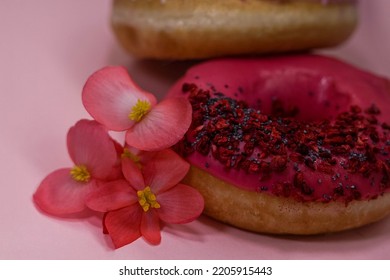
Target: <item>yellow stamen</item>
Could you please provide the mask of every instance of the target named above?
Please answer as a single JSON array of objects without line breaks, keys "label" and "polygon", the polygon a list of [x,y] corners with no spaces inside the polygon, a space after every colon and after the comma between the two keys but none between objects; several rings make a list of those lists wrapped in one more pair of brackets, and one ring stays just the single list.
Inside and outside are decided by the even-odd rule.
[{"label": "yellow stamen", "polygon": [[87,182],[90,180],[91,176],[85,165],[76,165],[71,169],[70,173],[73,179],[79,182]]},{"label": "yellow stamen", "polygon": [[131,152],[130,151],[129,149],[125,148],[124,149],[124,150],[122,154],[121,155],[122,158],[127,158],[131,159],[140,169],[142,166],[142,165],[140,161],[141,161],[140,157],[136,155]]},{"label": "yellow stamen", "polygon": [[137,122],[141,121],[144,116],[149,112],[151,108],[151,104],[150,102],[146,100],[142,100],[138,99],[137,103],[131,108],[131,111],[128,117],[129,117],[129,119]]},{"label": "yellow stamen", "polygon": [[132,153],[129,149],[125,148],[124,149],[124,150],[121,156],[123,158],[129,158],[135,162],[135,163],[139,163],[140,162],[140,158],[136,155]]},{"label": "yellow stamen", "polygon": [[141,206],[146,213],[150,208],[160,208],[160,204],[157,202],[155,194],[152,192],[149,186],[146,186],[144,190],[138,191],[137,190],[138,201]]}]

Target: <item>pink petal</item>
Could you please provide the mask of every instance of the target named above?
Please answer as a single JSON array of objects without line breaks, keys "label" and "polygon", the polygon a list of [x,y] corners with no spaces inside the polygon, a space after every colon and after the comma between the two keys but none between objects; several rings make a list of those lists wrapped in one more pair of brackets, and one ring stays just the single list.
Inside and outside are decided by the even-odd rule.
[{"label": "pink petal", "polygon": [[142,215],[141,226],[141,233],[144,238],[150,243],[153,245],[158,245],[161,241],[159,218],[155,211],[151,210],[149,210]]},{"label": "pink petal", "polygon": [[74,126],[70,128],[67,137],[68,152],[71,158],[76,165],[85,165],[92,176],[92,177],[100,179],[105,179],[110,175],[117,160],[117,154],[114,142],[104,127],[95,121],[85,120],[80,120]]},{"label": "pink petal", "polygon": [[96,187],[96,183],[93,179],[88,183],[83,183],[75,181],[70,174],[70,169],[64,169],[57,170],[49,174],[41,183],[33,196],[35,203],[44,211],[53,215],[64,215],[82,212],[86,208],[85,203],[85,199],[87,195],[92,189]]},{"label": "pink petal", "polygon": [[129,76],[127,71],[124,67],[114,66],[108,66],[92,74],[87,81],[83,89],[82,96],[83,103],[86,109],[96,121],[104,125],[110,130],[121,131],[125,130],[133,126],[134,122],[128,118],[131,108],[136,104],[138,100],[148,100],[152,106],[157,102],[155,97],[153,95],[142,90],[135,84]]},{"label": "pink petal", "polygon": [[137,204],[133,204],[133,205],[113,211],[106,213],[104,221],[105,228],[110,236],[114,244],[115,248],[119,248],[126,245],[131,243],[137,239],[141,236],[140,227],[143,211],[141,207]]},{"label": "pink petal", "polygon": [[167,191],[162,193],[157,196],[157,200],[161,207],[162,208],[156,209],[161,220],[167,223],[178,224],[190,222],[200,216],[204,208],[204,200],[200,193],[195,189],[186,185],[179,184],[173,188],[172,188]]},{"label": "pink petal", "polygon": [[160,193],[177,184],[182,180],[187,173],[190,167],[189,163],[185,161],[173,151],[169,149],[167,149],[157,153],[154,158],[147,163],[144,167],[142,171],[145,179],[145,185],[151,187],[152,191],[156,194]]},{"label": "pink petal", "polygon": [[133,188],[129,186],[128,182],[124,180],[115,181],[104,183],[99,184],[100,186],[92,191],[86,198],[86,204],[90,209],[101,212],[106,212],[119,209],[130,205],[138,202],[137,194]]},{"label": "pink petal", "polygon": [[122,173],[121,156],[123,152],[123,146],[116,141],[114,139],[113,141],[115,148],[117,154],[116,161],[109,176],[108,176],[106,180],[108,181],[112,181],[124,178]]},{"label": "pink petal", "polygon": [[164,100],[153,108],[143,119],[128,130],[126,134],[126,141],[129,145],[145,151],[153,151],[160,150],[171,147],[181,139],[187,131],[191,123],[192,113],[192,109],[189,101],[183,98],[170,98]]},{"label": "pink petal", "polygon": [[131,186],[137,190],[141,190],[145,188],[145,184],[143,176],[140,168],[132,159],[125,157],[122,160],[122,171],[124,176]]}]

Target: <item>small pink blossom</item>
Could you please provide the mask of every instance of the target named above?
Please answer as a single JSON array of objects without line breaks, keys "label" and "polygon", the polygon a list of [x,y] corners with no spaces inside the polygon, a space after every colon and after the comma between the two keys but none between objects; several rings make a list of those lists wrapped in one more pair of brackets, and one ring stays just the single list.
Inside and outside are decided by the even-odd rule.
[{"label": "small pink blossom", "polygon": [[110,236],[116,248],[121,247],[132,242],[142,236],[151,244],[159,244],[161,240],[160,227],[160,221],[167,223],[178,224],[191,222],[202,213],[204,206],[204,200],[198,191],[191,187],[180,183],[189,169],[189,164],[171,150],[164,150],[155,153],[140,166],[129,158],[122,162],[122,168],[125,179],[104,183],[101,187],[90,193],[87,199],[87,206],[94,210],[106,213],[104,217],[104,229]]},{"label": "small pink blossom", "polygon": [[[116,248],[121,247],[132,242],[142,236],[152,244],[159,244],[161,240],[160,226],[162,222],[177,224],[191,222],[202,213],[204,206],[204,199],[196,189],[180,183],[189,170],[189,164],[168,148],[176,144],[186,133],[192,121],[192,107],[186,98],[168,98],[159,103],[153,95],[140,89],[130,78],[124,67],[106,67],[91,75],[84,87],[82,94],[83,104],[95,121],[80,120],[67,133],[67,146],[70,157],[74,163],[73,167],[59,169],[49,174],[40,184],[33,196],[36,205],[49,214],[60,216],[82,212],[87,208],[104,213],[103,222],[103,232],[109,234]],[[108,130],[125,131],[125,147],[121,146],[109,136]]]},{"label": "small pink blossom", "polygon": [[191,123],[192,108],[188,100],[184,98],[169,98],[164,100],[158,104],[156,98],[151,94],[140,89],[132,80],[124,67],[108,66],[92,74],[85,84],[82,95],[83,103],[86,109],[94,119],[105,126],[110,130],[119,131],[126,131],[125,139],[127,144],[138,149],[148,151],[156,151],[171,147],[179,141],[184,135],[188,129]]},{"label": "small pink blossom", "polygon": [[97,182],[102,181],[120,178],[118,170],[120,163],[118,159],[118,144],[111,139],[104,127],[95,121],[81,120],[69,129],[67,136],[67,146],[70,157],[74,163],[73,168],[65,168],[59,169],[49,174],[40,184],[33,197],[36,204],[44,211],[53,215],[63,215],[81,212],[86,208],[85,203],[85,198],[91,191],[97,187]]}]

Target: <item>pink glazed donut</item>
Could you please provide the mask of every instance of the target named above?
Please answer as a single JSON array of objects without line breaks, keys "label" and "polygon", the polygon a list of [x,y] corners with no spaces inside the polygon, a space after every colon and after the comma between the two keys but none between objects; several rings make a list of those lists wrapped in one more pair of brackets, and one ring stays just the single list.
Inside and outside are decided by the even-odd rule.
[{"label": "pink glazed donut", "polygon": [[275,53],[297,51],[334,46],[339,44],[349,37],[355,28],[357,21],[356,0],[204,0],[114,0],[111,21],[114,33],[125,50],[137,57],[144,58],[171,59],[194,59],[216,57],[231,55]]},{"label": "pink glazed donut", "polygon": [[176,149],[192,166],[185,183],[198,189],[205,198],[205,214],[237,227],[257,232],[281,234],[315,234],[340,231],[361,226],[381,219],[390,213],[390,81],[366,72],[332,58],[314,55],[281,56],[280,57],[212,60],[193,67],[171,89],[168,96],[186,96],[193,106],[193,117],[191,127]]}]

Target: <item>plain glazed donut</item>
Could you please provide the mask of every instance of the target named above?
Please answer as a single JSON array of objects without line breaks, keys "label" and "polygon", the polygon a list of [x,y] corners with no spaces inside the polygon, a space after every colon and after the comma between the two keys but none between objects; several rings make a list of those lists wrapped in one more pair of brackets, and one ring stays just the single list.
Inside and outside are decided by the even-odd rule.
[{"label": "plain glazed donut", "polygon": [[314,234],[340,231],[365,225],[381,219],[390,213],[390,83],[387,79],[375,76],[332,58],[314,55],[302,55],[248,59],[222,59],[205,62],[191,68],[171,89],[168,96],[186,96],[193,106],[193,118],[191,127],[176,149],[192,166],[185,183],[198,189],[205,198],[205,214],[223,222],[245,229],[257,232],[283,234]]},{"label": "plain glazed donut", "polygon": [[335,46],[346,40],[353,31],[357,23],[356,0],[203,0],[114,0],[111,21],[114,33],[123,47],[129,52],[137,57],[144,58],[171,59],[194,59],[216,57],[231,55],[275,53],[304,50]]}]

